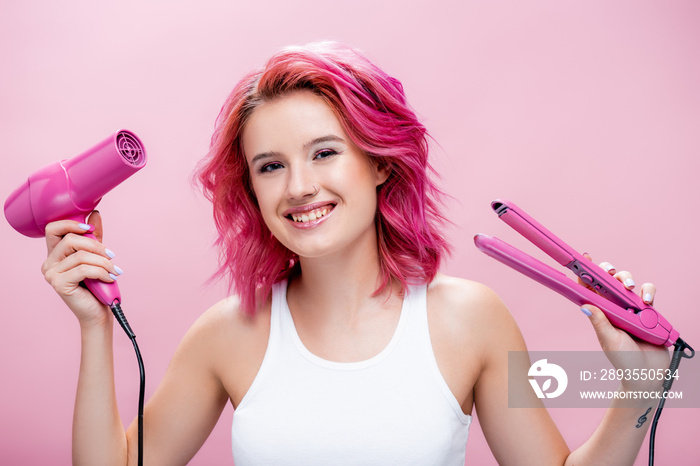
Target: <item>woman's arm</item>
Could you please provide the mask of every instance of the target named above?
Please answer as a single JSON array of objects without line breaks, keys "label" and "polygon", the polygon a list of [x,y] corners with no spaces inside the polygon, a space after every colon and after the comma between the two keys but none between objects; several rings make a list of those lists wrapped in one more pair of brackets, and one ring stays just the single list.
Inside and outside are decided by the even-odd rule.
[{"label": "woman's arm", "polygon": [[[110,260],[111,253],[98,241],[82,236],[87,231],[74,221],[58,221],[46,226],[47,258],[42,267],[42,273],[78,319],[81,337],[81,359],[74,412],[73,433],[73,464],[126,464],[127,440],[118,412],[114,388],[112,342],[113,319],[108,308],[102,304],[86,289],[80,286],[80,282],[86,278],[98,279],[107,282],[114,282],[113,277],[118,275],[117,270]],[[99,214],[95,213],[89,218],[95,227],[94,234],[99,240],[102,236],[101,221]]]},{"label": "woman's arm", "polygon": [[[618,399],[613,400],[598,428],[588,440],[571,454],[567,460],[566,465],[583,464],[616,465],[633,464],[638,454],[658,403],[656,400],[640,399]],[[649,344],[633,338],[623,331],[613,326],[601,310],[593,306],[585,306],[591,314],[589,317],[603,350],[616,369],[665,369],[669,367],[670,359],[668,351],[663,347]],[[661,381],[627,381],[622,383],[618,390],[623,391],[650,392],[661,390]],[[604,267],[631,290],[634,286],[631,274],[625,271],[615,273],[614,267]],[[646,283],[640,288],[640,294],[648,304],[652,304],[656,290],[652,284]]]},{"label": "woman's arm", "polygon": [[112,321],[106,321],[101,327],[96,325],[88,328],[81,326],[81,358],[74,409],[72,447],[74,465],[101,464],[126,465],[127,441],[118,410],[114,385],[112,344]]},{"label": "woman's arm", "polygon": [[[79,283],[87,277],[108,282],[114,281],[108,274],[117,275],[117,270],[109,259],[111,255],[100,242],[84,237],[78,222],[60,221],[48,225],[46,231],[48,257],[41,269],[45,277],[77,317],[81,332],[81,359],[73,422],[73,464],[137,464],[137,427],[135,422],[125,433],[118,411],[115,392],[112,342],[113,318],[110,311]],[[144,419],[144,462],[152,464],[185,464],[200,447],[217,421],[228,397],[219,380],[211,354],[216,354],[222,339],[217,337],[221,332],[222,306],[234,313],[233,303],[227,302],[204,314],[185,337],[170,365],[163,382],[145,408]],[[101,221],[98,214],[93,214],[89,221],[95,225],[95,236],[101,240]]]},{"label": "woman's arm", "polygon": [[[542,403],[535,395],[527,380],[527,374],[530,364],[524,340],[512,316],[497,295],[485,286],[474,282],[438,275],[428,288],[428,305],[431,340],[440,371],[465,413],[470,413],[475,406],[483,433],[496,460],[502,465],[562,465],[570,451]],[[508,359],[509,351],[519,352],[522,357],[511,370],[520,372],[523,376],[515,379],[520,385],[512,388],[527,397],[528,405],[541,408],[508,408]]]},{"label": "woman's arm", "polygon": [[[489,349],[482,354],[482,368],[474,387],[474,403],[484,435],[494,456],[500,465],[562,465],[570,451],[567,445],[541,401],[537,398],[527,380],[527,374],[530,364],[525,343],[519,328],[503,303],[491,290],[483,289],[475,305],[483,315],[481,343]],[[522,376],[512,378],[517,385],[512,384],[510,388],[523,396],[533,408],[512,408],[508,406],[509,370]],[[509,367],[509,351],[521,352],[522,358],[513,358]]]},{"label": "woman's arm", "polygon": [[[488,355],[474,390],[475,405],[484,434],[495,457],[501,465],[563,465],[630,465],[634,463],[650,423],[646,422],[637,428],[639,418],[657,405],[646,400],[614,400],[594,434],[581,446],[569,454],[569,450],[548,413],[527,382],[527,374],[531,361],[525,358],[520,361],[517,367],[513,367],[514,357],[509,368],[507,351],[527,351],[521,335],[504,306],[496,301],[488,308],[494,319],[493,333],[491,337],[500,343],[501,350],[494,349]],[[668,355],[664,349],[642,344],[646,354],[642,361],[612,361],[616,368],[631,367],[668,367]],[[634,345],[638,344],[625,333],[613,327],[599,309],[592,309],[593,313],[591,317],[599,337],[608,342],[615,340],[619,331],[622,342],[629,339]],[[529,398],[528,405],[541,408],[508,408],[508,370],[519,372],[520,386],[510,388]],[[643,387],[624,387],[620,390],[639,390]],[[655,387],[644,387],[646,391]],[[628,351],[633,351],[631,347],[626,347]]]},{"label": "woman's arm", "polygon": [[[634,463],[650,421],[637,428],[638,420],[652,405],[648,402],[626,401],[618,400],[613,403],[596,431],[588,441],[571,453],[555,424],[529,384],[527,375],[531,364],[523,338],[513,318],[499,298],[486,287],[463,281],[462,285],[446,287],[451,299],[441,304],[444,309],[452,308],[447,319],[441,320],[452,324],[442,324],[446,330],[439,331],[434,341],[442,340],[437,349],[446,344],[453,346],[448,354],[462,354],[462,368],[468,371],[476,363],[479,369],[472,386],[474,404],[486,439],[494,456],[500,465],[553,465],[572,464],[621,465]],[[599,310],[591,307],[594,327],[602,346],[616,368],[668,368],[668,352],[663,348],[638,342],[622,331],[613,327]],[[508,408],[509,372],[521,375],[510,379],[511,388],[527,400],[527,405],[540,408]],[[440,351],[436,355],[443,363],[440,369],[449,377],[455,371],[448,358],[440,358]],[[624,390],[654,390],[651,386],[628,386],[620,387]],[[508,351],[520,352],[522,359],[512,358],[509,367]],[[620,351],[635,355],[634,360],[622,360]],[[643,290],[653,295],[653,285],[644,285]],[[434,331],[438,332],[440,319],[433,319]],[[459,385],[448,381],[452,389],[459,393]],[[467,413],[470,406],[462,405]]]}]

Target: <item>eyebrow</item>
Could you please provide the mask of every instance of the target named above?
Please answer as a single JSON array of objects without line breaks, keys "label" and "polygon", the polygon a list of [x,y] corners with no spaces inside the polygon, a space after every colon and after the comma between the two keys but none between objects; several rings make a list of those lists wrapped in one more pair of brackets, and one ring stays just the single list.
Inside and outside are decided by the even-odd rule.
[{"label": "eyebrow", "polygon": [[[347,143],[343,138],[332,134],[328,135],[322,136],[314,139],[304,144],[303,148],[305,151],[310,149],[314,145],[323,143],[328,142],[334,142]],[[282,155],[278,152],[274,151],[266,151],[258,154],[253,157],[250,163],[252,165],[260,160],[268,158],[272,158]]]}]

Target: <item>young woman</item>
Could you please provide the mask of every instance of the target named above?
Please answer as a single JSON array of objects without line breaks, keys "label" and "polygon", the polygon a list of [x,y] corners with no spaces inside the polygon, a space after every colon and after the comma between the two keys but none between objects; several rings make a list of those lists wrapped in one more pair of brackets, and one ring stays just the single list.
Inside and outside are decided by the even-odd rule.
[{"label": "young woman", "polygon": [[[199,178],[213,204],[222,255],[221,275],[229,275],[237,294],[217,304],[201,316],[182,341],[163,380],[144,410],[146,464],[186,464],[203,444],[228,401],[234,406],[233,453],[235,465],[387,465],[463,465],[472,409],[478,410],[481,426],[497,461],[503,465],[632,464],[649,426],[635,427],[650,402],[615,401],[591,439],[571,453],[545,409],[508,409],[508,351],[526,351],[525,343],[511,315],[493,292],[479,284],[437,273],[448,245],[440,232],[439,192],[429,177],[426,131],[407,104],[400,84],[353,50],[327,43],[281,51],[263,69],[246,76],[234,89],[218,119],[209,154],[200,167]],[[63,220],[47,226],[48,257],[42,271],[81,323],[82,355],[74,419],[74,464],[136,464],[136,423],[125,431],[116,408],[112,356],[112,315],[79,284],[86,277],[111,282],[120,272],[101,243],[81,236],[91,226]],[[590,317],[604,350],[638,350],[644,367],[667,368],[667,351],[640,343],[611,326],[600,310],[589,306]],[[88,219],[101,239],[101,219],[96,212]],[[647,302],[653,301],[654,285],[640,287]],[[632,288],[631,274],[619,271],[615,276]],[[538,402],[523,376],[522,391]],[[627,361],[612,360],[615,367],[626,368]]]}]

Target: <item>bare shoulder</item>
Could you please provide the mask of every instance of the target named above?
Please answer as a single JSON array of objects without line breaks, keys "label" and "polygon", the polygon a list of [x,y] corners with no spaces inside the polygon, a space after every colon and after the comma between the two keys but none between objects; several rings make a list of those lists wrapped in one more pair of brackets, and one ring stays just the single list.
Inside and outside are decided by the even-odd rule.
[{"label": "bare shoulder", "polygon": [[428,293],[441,301],[458,306],[462,306],[476,304],[491,306],[498,305],[500,300],[494,291],[485,285],[477,282],[460,278],[448,276],[443,274],[437,274],[433,281],[429,284]]},{"label": "bare shoulder", "polygon": [[[241,314],[237,299],[229,298],[214,305],[197,319],[179,345],[160,384],[146,406],[144,415],[148,420],[144,423],[150,447],[147,454],[154,464],[185,464],[196,452],[204,442],[216,423],[228,399],[236,405],[247,390],[256,375],[266,348],[265,312],[258,314],[253,319]],[[135,438],[136,428],[134,422],[128,431],[131,439]]]},{"label": "bare shoulder", "polygon": [[[521,410],[508,408],[509,371],[527,372],[528,363],[518,365],[513,368],[509,367],[509,351],[527,351],[521,332],[511,314],[496,293],[483,284],[457,278],[440,275],[428,287],[428,306],[431,340],[438,365],[445,380],[465,413],[471,414],[473,408],[477,411],[481,428],[487,441],[499,464],[523,464],[523,458],[531,458],[527,464],[563,464],[563,459],[568,453],[567,447],[545,409]],[[537,401],[527,382],[527,378],[521,378],[518,390]]]},{"label": "bare shoulder", "polygon": [[516,324],[508,309],[496,293],[485,285],[474,281],[438,274],[428,288],[428,306],[431,326],[440,331],[440,337],[453,338],[463,342],[466,338],[480,346],[499,339],[521,335]]},{"label": "bare shoulder", "polygon": [[493,367],[493,349],[497,346],[501,348],[513,344],[517,347],[520,333],[510,313],[498,296],[488,287],[477,282],[439,274],[429,285],[427,296],[429,330],[434,354],[439,368],[445,381],[466,414],[471,413],[474,397],[474,388],[481,376],[487,368]]},{"label": "bare shoulder", "polygon": [[474,325],[492,324],[494,321],[508,316],[509,312],[497,294],[487,286],[474,281],[438,274],[428,287],[428,293],[429,307],[434,315],[451,320],[456,323],[460,321]]},{"label": "bare shoulder", "polygon": [[222,383],[235,405],[240,401],[255,377],[263,360],[269,338],[270,320],[270,308],[268,303],[252,316],[246,314],[242,311],[237,297],[232,296],[218,302],[201,315],[189,330],[181,345],[181,350],[186,351],[210,367],[216,378]]},{"label": "bare shoulder", "polygon": [[255,332],[269,326],[269,307],[264,306],[259,312],[252,316],[248,315],[242,311],[238,297],[234,295],[226,298],[215,304],[202,314],[193,325],[190,332],[198,336],[210,338],[218,336],[223,338],[234,337],[241,338],[254,337]]},{"label": "bare shoulder", "polygon": [[203,345],[207,346],[223,344],[244,344],[261,337],[267,326],[269,330],[269,313],[259,312],[253,316],[246,315],[240,308],[240,302],[236,296],[231,296],[220,301],[209,308],[196,320],[187,333],[182,343]]}]

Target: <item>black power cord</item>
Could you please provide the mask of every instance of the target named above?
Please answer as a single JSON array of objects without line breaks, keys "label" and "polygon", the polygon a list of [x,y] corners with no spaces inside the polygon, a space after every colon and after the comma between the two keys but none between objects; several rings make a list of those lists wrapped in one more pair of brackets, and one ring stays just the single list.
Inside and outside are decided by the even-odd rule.
[{"label": "black power cord", "polygon": [[139,399],[138,410],[138,466],[143,466],[143,417],[144,403],[145,381],[145,369],[138,345],[136,341],[136,337],[123,313],[119,301],[115,300],[110,306],[111,311],[131,341],[134,347],[139,367],[140,377]]},{"label": "black power cord", "polygon": [[[695,353],[692,347],[685,342],[679,337],[674,345],[674,350],[668,374],[670,376],[663,381],[663,390],[660,401],[654,416],[650,432],[649,445],[649,458],[648,462],[649,466],[653,466],[654,462],[654,451],[655,437],[657,425],[660,415],[665,403],[665,395],[670,389],[673,383],[675,374],[679,366],[681,358],[685,358],[689,359],[694,357]],[[691,352],[686,353],[686,349]]]}]

